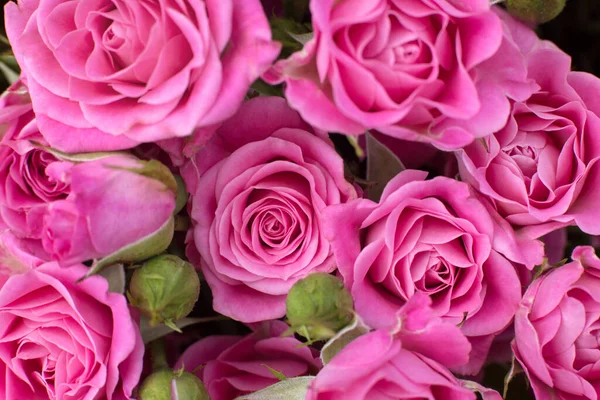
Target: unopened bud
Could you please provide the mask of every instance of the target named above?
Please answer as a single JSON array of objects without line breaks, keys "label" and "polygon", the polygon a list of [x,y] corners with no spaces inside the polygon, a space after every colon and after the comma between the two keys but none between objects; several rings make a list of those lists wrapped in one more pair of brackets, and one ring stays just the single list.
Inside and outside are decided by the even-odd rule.
[{"label": "unopened bud", "polygon": [[139,268],[135,270],[130,283],[128,295],[131,303],[150,319],[150,326],[165,322],[170,326],[175,321],[188,315],[192,310],[198,298],[200,289],[200,283],[197,273],[192,265],[173,255],[166,254],[155,257],[147,261]]},{"label": "unopened bud", "polygon": [[288,322],[293,330],[305,337],[310,341],[324,340],[332,337],[341,329],[350,323],[354,316],[352,296],[339,279],[326,273],[314,273],[295,283],[289,292],[286,300],[287,316]]},{"label": "unopened bud", "polygon": [[545,23],[557,17],[564,8],[567,0],[507,0],[506,5],[509,12],[516,17],[525,21],[539,23]]},{"label": "unopened bud", "polygon": [[165,369],[152,374],[145,379],[139,391],[139,400],[209,400],[208,394],[201,380],[194,375],[183,370],[175,371],[169,369]]}]

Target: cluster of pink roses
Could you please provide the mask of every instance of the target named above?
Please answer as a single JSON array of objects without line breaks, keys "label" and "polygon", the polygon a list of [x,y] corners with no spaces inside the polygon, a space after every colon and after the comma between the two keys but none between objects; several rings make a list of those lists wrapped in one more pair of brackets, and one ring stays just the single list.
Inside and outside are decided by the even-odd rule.
[{"label": "cluster of pink roses", "polygon": [[[212,400],[288,398],[293,400],[429,398],[501,400],[500,394],[475,382],[494,353],[505,352],[523,367],[536,399],[600,399],[600,260],[589,245],[575,247],[570,262],[559,266],[566,227],[575,226],[588,235],[600,235],[600,88],[598,77],[571,70],[570,57],[488,0],[310,0],[312,34],[294,35],[302,49],[278,60],[282,45],[273,39],[268,16],[282,7],[257,0],[16,0],[5,5],[6,30],[22,75],[0,97],[0,321],[0,397],[7,399],[143,399],[144,351],[149,335],[132,295],[125,297],[126,273],[115,289],[110,278],[95,275],[108,267],[134,266],[166,252],[183,256],[177,245],[186,242],[185,254],[210,289],[212,310],[249,327],[248,335],[201,335],[171,366],[197,375]],[[287,295],[297,282],[316,272],[339,277],[352,298],[354,320],[321,347],[303,344],[285,321]],[[359,178],[365,147],[368,163],[380,155],[351,136],[367,133],[393,158],[405,164],[390,180],[376,175]],[[272,85],[283,84],[283,97],[262,95],[250,86],[259,78]],[[173,399],[183,399],[174,378],[168,390]],[[315,305],[327,293],[311,293]]]}]

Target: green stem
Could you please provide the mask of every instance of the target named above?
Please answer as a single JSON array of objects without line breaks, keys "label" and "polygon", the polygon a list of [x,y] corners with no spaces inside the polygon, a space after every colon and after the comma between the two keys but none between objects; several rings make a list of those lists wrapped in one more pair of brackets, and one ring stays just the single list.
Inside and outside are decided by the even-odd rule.
[{"label": "green stem", "polygon": [[158,339],[153,341],[149,344],[151,356],[152,364],[152,371],[158,371],[162,369],[169,368],[169,366],[167,361],[165,347],[163,339]]}]

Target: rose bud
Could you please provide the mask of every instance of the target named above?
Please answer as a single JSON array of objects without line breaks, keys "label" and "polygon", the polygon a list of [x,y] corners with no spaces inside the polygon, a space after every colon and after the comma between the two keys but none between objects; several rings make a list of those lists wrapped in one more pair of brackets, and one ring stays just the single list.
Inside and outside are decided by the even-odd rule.
[{"label": "rose bud", "polygon": [[152,374],[146,378],[141,387],[139,393],[139,400],[209,400],[208,394],[201,380],[194,375],[183,370],[174,371],[170,369],[163,369]]},{"label": "rose bud", "polygon": [[286,299],[287,318],[292,330],[305,337],[310,341],[318,341],[333,337],[335,333],[350,323],[354,316],[352,296],[339,279],[326,273],[313,273],[293,285]]},{"label": "rose bud", "polygon": [[567,0],[507,0],[506,5],[509,12],[518,18],[530,22],[543,23],[547,22],[557,17],[561,13],[565,6]]},{"label": "rose bud", "polygon": [[130,283],[128,296],[132,305],[138,308],[145,315],[150,318],[150,326],[165,322],[168,326],[173,322],[188,315],[192,310],[199,296],[200,286],[199,278],[193,266],[174,255],[165,254],[153,258],[147,261],[139,268],[135,270]]}]

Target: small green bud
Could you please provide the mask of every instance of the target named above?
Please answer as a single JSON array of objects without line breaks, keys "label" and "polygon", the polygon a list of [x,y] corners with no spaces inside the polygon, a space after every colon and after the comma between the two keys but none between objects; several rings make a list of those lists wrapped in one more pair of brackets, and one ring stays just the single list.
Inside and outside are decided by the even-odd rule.
[{"label": "small green bud", "polygon": [[324,340],[332,337],[341,329],[350,323],[354,316],[352,296],[339,279],[326,273],[314,273],[295,283],[288,294],[286,301],[287,316],[288,322],[293,330],[305,337],[310,341]]},{"label": "small green bud", "polygon": [[173,326],[173,322],[188,315],[192,310],[198,298],[200,289],[200,282],[197,273],[192,265],[173,255],[165,254],[153,258],[147,261],[139,268],[134,271],[130,284],[128,296],[131,303],[150,319],[151,327],[162,322]]},{"label": "small green bud", "polygon": [[208,394],[201,380],[194,375],[183,370],[175,371],[168,369],[164,369],[152,374],[145,379],[139,391],[139,400],[209,400]]},{"label": "small green bud", "polygon": [[565,6],[567,0],[507,0],[506,5],[509,12],[518,18],[528,22],[545,23],[555,18],[561,13]]}]

